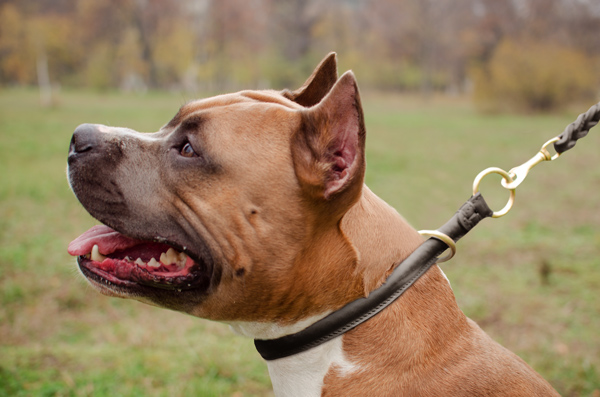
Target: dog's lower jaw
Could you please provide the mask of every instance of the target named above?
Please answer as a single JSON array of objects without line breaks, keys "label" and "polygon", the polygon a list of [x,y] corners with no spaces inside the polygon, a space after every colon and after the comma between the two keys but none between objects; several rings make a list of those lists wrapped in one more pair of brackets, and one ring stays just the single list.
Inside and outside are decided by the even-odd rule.
[{"label": "dog's lower jaw", "polygon": [[313,324],[330,313],[329,311],[317,315],[309,317],[289,325],[282,325],[265,322],[230,321],[226,322],[231,328],[237,334],[255,339],[260,339],[264,340],[280,338],[280,337],[298,332]]}]

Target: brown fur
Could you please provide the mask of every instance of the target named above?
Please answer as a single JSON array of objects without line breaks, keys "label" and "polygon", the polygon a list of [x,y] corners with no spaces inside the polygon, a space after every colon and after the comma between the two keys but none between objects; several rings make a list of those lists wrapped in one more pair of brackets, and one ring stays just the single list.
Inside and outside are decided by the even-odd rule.
[{"label": "brown fur", "polygon": [[[349,72],[338,78],[334,53],[326,58],[302,87],[295,91],[246,91],[187,103],[167,125],[149,139],[136,138],[136,133],[108,130],[96,138],[118,164],[107,168],[102,180],[110,180],[122,203],[114,203],[114,196],[104,202],[86,185],[87,169],[83,157],[69,164],[73,189],[85,207],[97,218],[127,235],[148,239],[161,234],[170,221],[169,238],[188,245],[190,253],[209,258],[214,265],[210,286],[205,290],[180,292],[160,290],[142,293],[92,283],[105,294],[132,298],[214,320],[275,323],[284,326],[338,308],[380,286],[396,264],[421,244],[421,237],[402,217],[363,185],[365,166],[365,128],[359,93],[353,74]],[[435,266],[391,306],[343,337],[344,356],[360,369],[344,377],[334,365],[324,379],[323,395],[393,396],[516,395],[538,396],[557,395],[551,387],[523,361],[494,342],[459,310],[450,287],[439,269]],[[172,157],[160,157],[171,149],[170,142],[184,132],[202,155],[193,168],[171,165]]]}]

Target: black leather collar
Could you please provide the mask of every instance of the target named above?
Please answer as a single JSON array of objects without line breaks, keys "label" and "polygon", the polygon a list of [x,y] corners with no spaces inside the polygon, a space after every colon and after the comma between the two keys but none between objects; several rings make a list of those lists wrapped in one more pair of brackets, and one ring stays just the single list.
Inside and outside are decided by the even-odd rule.
[{"label": "black leather collar", "polygon": [[[391,304],[399,297],[434,264],[447,247],[443,242],[435,238],[429,238],[410,255],[397,266],[382,286],[370,293],[368,297],[357,299],[313,324],[302,331],[276,339],[268,340],[254,340],[256,348],[264,360],[275,360],[303,352],[320,345],[345,333],[371,318]],[[454,215],[451,219],[438,230],[457,241],[466,234],[483,219],[491,216],[492,212],[479,192],[470,198]]]}]

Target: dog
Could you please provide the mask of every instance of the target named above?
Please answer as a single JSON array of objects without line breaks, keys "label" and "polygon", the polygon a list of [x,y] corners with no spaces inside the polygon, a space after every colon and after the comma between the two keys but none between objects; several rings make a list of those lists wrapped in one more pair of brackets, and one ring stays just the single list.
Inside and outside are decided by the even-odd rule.
[{"label": "dog", "polygon": [[[75,195],[88,212],[103,224],[89,230],[69,244],[69,253],[77,257],[79,269],[92,286],[104,295],[131,299],[229,324],[236,332],[255,339],[268,340],[296,333],[382,285],[395,266],[423,243],[420,235],[393,209],[364,185],[366,133],[358,87],[351,70],[338,78],[335,53],[326,57],[302,86],[295,91],[251,90],[188,102],[156,133],[140,133],[130,129],[91,124],[78,125],[72,137],[68,157],[68,180]],[[353,329],[314,348],[287,357],[266,361],[276,396],[557,396],[556,390],[522,360],[495,342],[459,310],[450,285],[439,267],[433,266],[398,299],[376,316]]]}]

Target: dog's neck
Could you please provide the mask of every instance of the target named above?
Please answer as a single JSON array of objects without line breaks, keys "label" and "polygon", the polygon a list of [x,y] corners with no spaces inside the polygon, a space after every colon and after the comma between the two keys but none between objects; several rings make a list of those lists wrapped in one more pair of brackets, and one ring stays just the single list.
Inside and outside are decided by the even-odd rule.
[{"label": "dog's neck", "polygon": [[373,193],[368,187],[364,186],[360,200],[346,213],[341,222],[341,230],[351,243],[358,254],[357,274],[361,275],[366,291],[372,291],[381,285],[396,265],[403,260],[419,246],[423,240],[416,230],[393,208]]},{"label": "dog's neck", "polygon": [[[386,314],[375,318],[350,333],[360,333],[363,337],[341,336],[306,352],[285,358],[267,362],[276,395],[289,396],[319,396],[326,380],[339,380],[366,369],[360,358],[363,353],[368,354],[369,350],[366,346],[377,340],[378,348],[406,350],[406,346],[397,346],[389,343],[397,338],[397,333],[410,332],[410,329],[401,329],[408,324],[398,324],[394,319],[402,315],[402,311],[413,306],[413,301],[434,299],[430,296],[424,298],[418,293],[408,293],[386,310]],[[358,255],[359,259],[355,277],[361,277],[367,291],[371,291],[381,285],[395,265],[408,256],[422,241],[420,235],[390,206],[374,194],[365,185],[361,198],[346,214],[341,223],[341,230],[352,244]],[[229,323],[236,332],[256,339],[271,339],[300,331],[330,313],[321,313],[293,324],[284,326],[264,323]],[[432,288],[446,290],[445,300],[449,299],[452,307],[453,297],[447,282],[438,268],[434,267],[418,284],[435,284]],[[369,366],[376,365],[377,358],[369,357]],[[368,333],[359,330],[363,328],[369,328]]]}]

